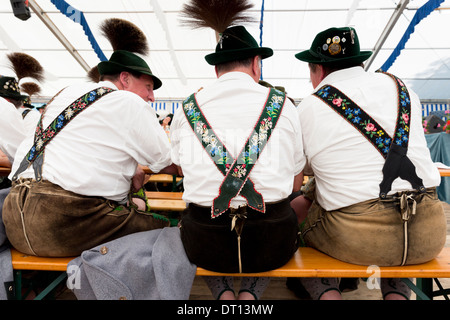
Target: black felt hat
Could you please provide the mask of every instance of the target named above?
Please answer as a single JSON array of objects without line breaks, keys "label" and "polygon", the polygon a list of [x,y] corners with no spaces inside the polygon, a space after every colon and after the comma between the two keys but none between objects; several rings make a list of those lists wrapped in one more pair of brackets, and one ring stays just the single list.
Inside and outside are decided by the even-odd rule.
[{"label": "black felt hat", "polygon": [[309,50],[305,50],[294,55],[296,58],[302,61],[324,65],[336,63],[355,64],[361,63],[366,60],[372,55],[372,51],[360,51],[360,46],[357,34],[354,28],[348,27],[344,27],[340,28],[330,28],[317,34]]},{"label": "black felt hat", "polygon": [[234,26],[226,29],[220,36],[220,38],[215,50],[215,53],[208,54],[205,58],[208,63],[212,65],[215,65],[232,61],[242,60],[248,58],[259,55],[263,59],[267,58],[273,55],[273,49],[266,47],[260,47],[256,41],[248,31],[242,26]]},{"label": "black felt hat", "polygon": [[29,97],[26,95],[22,95],[20,91],[18,81],[13,77],[4,76],[0,76],[0,96],[2,97],[14,99],[23,101],[27,99]]}]

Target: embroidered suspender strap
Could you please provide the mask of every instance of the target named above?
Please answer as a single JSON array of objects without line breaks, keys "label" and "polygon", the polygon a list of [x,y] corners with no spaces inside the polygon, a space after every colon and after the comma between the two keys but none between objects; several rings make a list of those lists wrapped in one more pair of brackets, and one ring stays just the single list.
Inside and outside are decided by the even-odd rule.
[{"label": "embroidered suspender strap", "polygon": [[330,85],[325,85],[313,94],[318,97],[340,115],[359,131],[380,153],[386,159],[392,141],[392,139],[380,125],[346,95],[336,88]]},{"label": "embroidered suspender strap", "polygon": [[285,98],[285,94],[273,88],[271,88],[268,98],[257,122],[250,136],[247,140],[242,150],[236,159],[229,154],[225,146],[217,136],[207,121],[197,103],[194,94],[187,98],[183,104],[183,109],[190,125],[205,150],[211,158],[217,167],[225,177],[220,187],[218,197],[214,198],[211,214],[213,218],[218,217],[229,208],[230,203],[233,198],[240,194],[246,199],[248,206],[257,211],[265,213],[265,204],[261,194],[256,191],[253,182],[248,178],[250,173],[264,148],[271,134],[275,127],[281,113]]},{"label": "embroidered suspender strap", "polygon": [[[383,170],[384,177],[380,187],[380,197],[385,198],[391,187],[393,181],[398,177],[409,181],[414,188],[420,191],[425,190],[421,179],[417,176],[414,166],[406,155],[409,139],[409,126],[411,115],[411,101],[406,87],[401,80],[393,75],[386,73],[389,76],[394,79],[397,87],[398,95],[398,107],[396,127],[394,137],[390,137],[384,129],[371,117],[353,101],[338,89],[330,85],[325,85],[316,92],[314,94],[340,115],[358,130],[379,152],[386,160]],[[394,162],[400,161],[400,157],[402,165],[393,165]],[[393,162],[392,159],[399,159]]]},{"label": "embroidered suspender strap", "polygon": [[383,174],[383,179],[380,185],[380,198],[385,199],[388,193],[391,189],[392,184],[395,179],[399,177],[410,182],[412,187],[422,193],[426,192],[422,179],[417,175],[415,166],[407,156],[409,137],[409,128],[408,123],[410,123],[411,115],[411,103],[409,94],[407,88],[401,80],[392,74],[385,73],[395,81],[397,87],[398,99],[398,112],[396,128],[392,143],[384,165],[382,170]]},{"label": "embroidered suspender strap", "polygon": [[22,117],[23,119],[27,116],[26,115],[32,110],[28,108],[29,109],[25,109],[22,113]]},{"label": "embroidered suspender strap", "polygon": [[85,94],[73,102],[59,114],[45,130],[43,131],[42,122],[45,111],[42,114],[38,122],[35,134],[33,145],[22,161],[18,169],[14,175],[13,180],[17,179],[19,174],[28,168],[32,163],[35,173],[36,181],[42,180],[42,171],[43,155],[46,146],[64,127],[82,111],[99,99],[115,89],[104,87],[100,87]]}]

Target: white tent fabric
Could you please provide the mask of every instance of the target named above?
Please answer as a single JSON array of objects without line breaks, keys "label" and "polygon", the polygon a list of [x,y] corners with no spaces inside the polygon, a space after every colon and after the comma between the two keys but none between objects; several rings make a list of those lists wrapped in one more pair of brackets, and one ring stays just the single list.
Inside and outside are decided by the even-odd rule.
[{"label": "white tent fabric", "polygon": [[[215,79],[214,68],[206,63],[204,56],[214,51],[216,40],[215,33],[209,29],[193,30],[180,25],[180,11],[185,0],[65,0],[70,6],[66,17],[48,0],[28,0],[39,7],[39,14],[49,19],[73,48],[72,53],[78,54],[85,63],[81,64],[43,22],[35,11],[31,10],[31,17],[24,22],[13,15],[10,1],[2,0],[0,4],[0,75],[13,75],[6,56],[9,52],[16,51],[24,52],[36,58],[46,70],[46,80],[42,85],[41,97],[33,98],[44,101],[65,86],[81,81],[87,81],[86,70],[101,62],[79,23],[80,16],[72,8],[82,11],[92,33],[105,56],[109,58],[112,52],[110,44],[100,33],[99,26],[104,19],[114,17],[126,19],[133,22],[145,32],[149,40],[150,54],[145,58],[152,70],[163,81],[163,86],[154,93],[161,107],[166,102],[164,109],[176,108],[172,101],[178,102]],[[262,45],[274,49],[274,56],[263,61],[263,79],[273,85],[284,86],[290,97],[299,100],[312,92],[307,64],[295,59],[294,54],[309,47],[316,34],[329,27],[354,26],[358,33],[362,50],[373,50],[396,11],[404,1],[384,0],[313,0],[265,0],[264,5],[262,31]],[[400,77],[417,92],[422,100],[450,102],[450,47],[446,32],[450,27],[450,0],[446,0],[433,12],[416,26],[406,46],[388,71]],[[384,63],[398,43],[418,9],[425,4],[427,0],[410,0],[399,16],[370,66],[369,71],[375,71]],[[246,26],[259,43],[261,34],[260,23],[263,0],[252,0],[254,7],[251,11],[257,22]]]}]

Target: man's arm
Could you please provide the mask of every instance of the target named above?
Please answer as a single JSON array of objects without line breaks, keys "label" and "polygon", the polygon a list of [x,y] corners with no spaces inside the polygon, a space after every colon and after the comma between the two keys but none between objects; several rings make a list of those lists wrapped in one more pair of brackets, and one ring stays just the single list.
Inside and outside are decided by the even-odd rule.
[{"label": "man's arm", "polygon": [[302,170],[301,172],[294,177],[293,192],[297,192],[300,191],[301,187],[302,187],[304,175]]}]

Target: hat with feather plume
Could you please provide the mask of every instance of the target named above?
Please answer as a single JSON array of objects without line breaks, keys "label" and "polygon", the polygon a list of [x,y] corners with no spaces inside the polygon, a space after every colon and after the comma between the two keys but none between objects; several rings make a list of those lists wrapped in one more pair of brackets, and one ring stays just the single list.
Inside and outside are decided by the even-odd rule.
[{"label": "hat with feather plume", "polygon": [[[40,63],[36,59],[29,55],[21,52],[12,52],[6,56],[10,62],[10,67],[14,72],[17,78],[9,76],[0,76],[0,96],[17,100],[29,102],[31,96],[35,94],[40,93],[41,89],[39,82],[44,81],[44,70]],[[22,91],[28,94],[28,95],[21,94]]]},{"label": "hat with feather plume", "polygon": [[146,35],[135,25],[126,20],[115,18],[111,18],[105,20],[100,27],[103,34],[110,42],[114,51],[109,60],[100,62],[97,66],[97,71],[93,70],[89,71],[88,75],[92,80],[96,73],[100,75],[111,74],[115,74],[123,71],[134,72],[151,76],[154,82],[154,91],[162,86],[161,80],[153,74],[150,68],[144,59],[138,55],[148,55],[149,51]]},{"label": "hat with feather plume", "polygon": [[215,65],[249,58],[260,55],[263,60],[273,55],[273,49],[266,47],[260,47],[256,41],[243,25],[238,25],[248,22],[254,22],[252,18],[244,13],[254,5],[245,0],[191,0],[190,3],[184,4],[181,14],[182,18],[182,24],[196,28],[200,28],[209,27],[216,31],[219,36],[219,39],[214,52],[205,56],[206,61],[211,65]]}]

